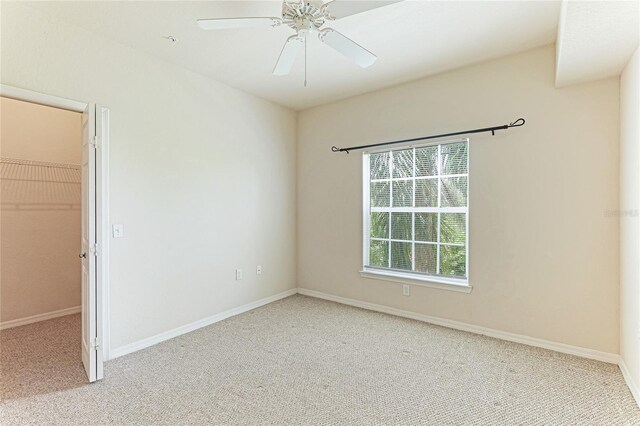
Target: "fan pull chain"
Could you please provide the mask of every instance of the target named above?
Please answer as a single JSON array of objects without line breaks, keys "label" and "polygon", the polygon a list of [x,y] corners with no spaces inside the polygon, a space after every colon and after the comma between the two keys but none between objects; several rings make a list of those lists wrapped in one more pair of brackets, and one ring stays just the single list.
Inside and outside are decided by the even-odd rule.
[{"label": "fan pull chain", "polygon": [[307,87],[307,38],[305,35],[304,40],[304,62],[305,60],[304,67],[304,87]]}]

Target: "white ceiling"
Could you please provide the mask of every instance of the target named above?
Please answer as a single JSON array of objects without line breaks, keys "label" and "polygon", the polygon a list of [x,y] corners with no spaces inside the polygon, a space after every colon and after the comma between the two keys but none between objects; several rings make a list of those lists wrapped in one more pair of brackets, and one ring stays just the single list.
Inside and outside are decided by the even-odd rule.
[{"label": "white ceiling", "polygon": [[[308,46],[308,87],[304,88],[304,60],[301,54],[289,76],[275,77],[271,73],[285,40],[293,31],[287,27],[208,31],[201,30],[195,23],[200,18],[251,16],[280,16],[281,1],[192,1],[173,2],[159,1],[123,2],[68,1],[32,2],[28,4],[58,18],[248,92],[295,109],[302,109],[482,61],[553,43],[556,37],[560,3],[556,1],[434,1],[406,0],[335,21],[329,24],[379,56],[378,62],[363,70],[315,39]],[[169,34],[180,40],[174,45],[166,39]]]},{"label": "white ceiling", "polygon": [[566,1],[562,5],[557,43],[556,86],[560,86],[619,75],[637,47],[640,36],[639,27],[640,2],[635,1]]}]

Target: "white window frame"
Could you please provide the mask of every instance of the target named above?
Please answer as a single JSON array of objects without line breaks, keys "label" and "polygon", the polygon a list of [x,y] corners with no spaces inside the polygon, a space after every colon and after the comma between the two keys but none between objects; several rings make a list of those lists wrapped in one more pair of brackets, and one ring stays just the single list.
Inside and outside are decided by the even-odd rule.
[{"label": "white window frame", "polygon": [[[469,282],[469,241],[470,181],[469,177],[470,171],[470,163],[469,159],[467,173],[463,175],[438,175],[438,180],[444,177],[467,176],[467,207],[400,207],[397,211],[408,212],[433,212],[437,213],[456,212],[464,212],[466,221],[465,230],[466,235],[465,248],[466,253],[465,260],[466,277],[462,278],[437,275],[432,275],[416,272],[381,268],[369,267],[370,227],[370,154],[431,146],[439,146],[453,143],[466,142],[468,159],[470,155],[470,146],[468,138],[458,139],[400,146],[396,147],[364,151],[362,156],[363,166],[362,172],[363,182],[363,189],[362,193],[363,201],[363,258],[361,276],[368,278],[449,290],[467,293],[471,293],[472,287]],[[439,245],[440,223],[439,219],[437,224],[438,240],[435,244]],[[401,180],[408,180],[405,178],[393,178],[391,174],[388,181]],[[439,256],[441,252],[438,248],[437,267],[440,268]],[[389,207],[384,210],[393,212],[395,208]],[[415,253],[415,239],[412,243],[413,247],[412,253]],[[415,169],[413,179],[415,188]],[[440,189],[437,196],[440,197]]]}]

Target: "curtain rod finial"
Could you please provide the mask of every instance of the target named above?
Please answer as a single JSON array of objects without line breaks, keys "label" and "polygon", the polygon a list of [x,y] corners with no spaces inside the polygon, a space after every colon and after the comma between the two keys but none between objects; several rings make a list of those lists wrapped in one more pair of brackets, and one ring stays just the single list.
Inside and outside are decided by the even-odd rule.
[{"label": "curtain rod finial", "polygon": [[509,127],[517,127],[521,126],[525,124],[525,120],[524,118],[520,118],[515,121],[509,124]]}]

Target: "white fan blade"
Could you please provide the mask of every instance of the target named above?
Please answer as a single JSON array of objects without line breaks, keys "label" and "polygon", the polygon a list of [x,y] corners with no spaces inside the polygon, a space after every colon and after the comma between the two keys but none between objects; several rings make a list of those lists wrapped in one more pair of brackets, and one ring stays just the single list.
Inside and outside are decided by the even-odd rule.
[{"label": "white fan blade", "polygon": [[348,16],[364,12],[373,9],[396,3],[403,0],[331,0],[324,5],[333,19],[339,19]]},{"label": "white fan blade", "polygon": [[318,38],[323,42],[344,55],[346,57],[361,67],[365,68],[370,66],[377,60],[377,56],[367,50],[352,40],[340,33],[332,29],[328,28],[321,31]]},{"label": "white fan blade", "polygon": [[304,42],[304,38],[294,35],[288,38],[283,48],[273,71],[273,75],[288,75],[294,63],[297,55]]},{"label": "white fan blade", "polygon": [[268,17],[248,17],[246,18],[229,18],[207,19],[201,19],[197,21],[200,28],[207,30],[215,30],[237,28],[264,27],[274,27],[279,25],[283,22],[280,18]]}]

